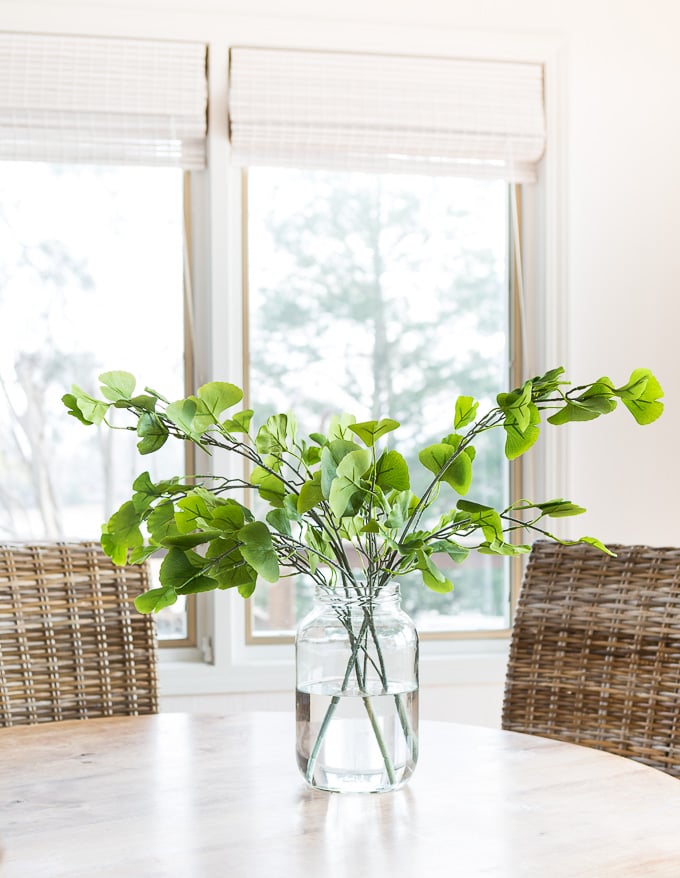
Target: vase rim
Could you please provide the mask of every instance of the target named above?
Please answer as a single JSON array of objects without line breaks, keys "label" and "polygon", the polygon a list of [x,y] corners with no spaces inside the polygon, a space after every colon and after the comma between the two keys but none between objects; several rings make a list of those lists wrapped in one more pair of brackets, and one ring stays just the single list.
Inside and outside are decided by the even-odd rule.
[{"label": "vase rim", "polygon": [[398,601],[400,597],[399,583],[393,580],[378,589],[374,588],[369,591],[366,586],[364,581],[359,580],[359,584],[362,590],[357,590],[356,586],[347,592],[341,585],[331,589],[319,586],[315,586],[315,599],[324,603],[336,603],[364,605],[369,603],[376,604]]}]

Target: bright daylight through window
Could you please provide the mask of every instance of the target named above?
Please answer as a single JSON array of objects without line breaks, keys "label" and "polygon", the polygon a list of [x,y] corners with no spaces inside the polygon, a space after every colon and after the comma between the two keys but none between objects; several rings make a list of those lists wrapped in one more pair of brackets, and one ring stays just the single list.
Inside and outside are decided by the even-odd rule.
[{"label": "bright daylight through window", "polygon": [[[95,393],[101,371],[126,368],[146,383],[182,397],[184,391],[183,368],[182,171],[173,169],[8,163],[0,163],[0,420],[0,540],[100,539],[100,526],[130,494],[131,480],[147,466],[155,479],[184,470],[181,444],[170,443],[158,453],[141,460],[135,448],[136,434],[93,427],[87,430],[67,416],[60,398],[74,382]],[[160,638],[186,638],[186,614],[181,602],[158,616]]]},{"label": "bright daylight through window", "polygon": [[[508,322],[508,183],[500,181],[414,176],[251,168],[247,176],[249,402],[257,416],[290,409],[293,399],[301,433],[326,430],[331,414],[348,411],[360,420],[390,416],[401,423],[399,446],[413,474],[421,472],[422,485],[411,485],[417,494],[430,474],[418,463],[416,450],[452,431],[454,401],[459,393],[473,394],[485,406],[509,385]],[[498,630],[508,625],[508,565],[501,557],[481,557],[450,574],[456,588],[450,596],[428,592],[414,573],[412,581],[402,582],[403,606],[423,632]],[[312,587],[299,577],[257,589],[252,602],[251,628],[256,637],[291,630],[310,606]],[[508,471],[498,430],[480,440],[477,466],[486,467],[473,500],[502,508],[508,497]]]}]

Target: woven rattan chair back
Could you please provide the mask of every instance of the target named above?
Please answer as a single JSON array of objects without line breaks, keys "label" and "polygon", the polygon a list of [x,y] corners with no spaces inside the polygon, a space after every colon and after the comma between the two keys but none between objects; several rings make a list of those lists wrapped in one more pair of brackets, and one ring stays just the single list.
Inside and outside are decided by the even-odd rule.
[{"label": "woven rattan chair back", "polygon": [[610,557],[587,545],[567,546],[542,541],[535,544],[530,555],[516,612],[506,682],[502,724],[505,729],[544,736],[610,751],[680,777],[680,549],[611,545],[617,557]]},{"label": "woven rattan chair back", "polygon": [[116,567],[97,543],[0,544],[0,727],[61,720],[156,713],[158,709],[157,656],[154,622],[138,613],[132,604],[134,597],[149,586],[147,566]]}]

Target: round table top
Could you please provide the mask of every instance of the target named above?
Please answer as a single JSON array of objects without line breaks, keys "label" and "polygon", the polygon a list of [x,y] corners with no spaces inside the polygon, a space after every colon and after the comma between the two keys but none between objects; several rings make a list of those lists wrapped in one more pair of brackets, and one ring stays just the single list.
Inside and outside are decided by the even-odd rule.
[{"label": "round table top", "polygon": [[680,781],[629,760],[587,748],[499,730],[443,723],[422,723],[420,762],[411,782],[396,792],[374,795],[335,795],[308,788],[296,769],[294,754],[294,721],[291,715],[270,713],[234,717],[178,714],[55,723],[0,730],[0,841],[2,878],[109,878],[200,878],[322,875],[327,878],[437,875],[572,878],[627,878],[631,876],[680,876]]}]

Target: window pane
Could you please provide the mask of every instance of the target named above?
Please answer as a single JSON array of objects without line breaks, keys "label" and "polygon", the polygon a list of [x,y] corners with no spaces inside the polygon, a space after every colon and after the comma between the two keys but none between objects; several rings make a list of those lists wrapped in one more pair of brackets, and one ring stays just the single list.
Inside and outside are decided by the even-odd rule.
[{"label": "window pane", "polygon": [[183,451],[179,443],[169,443],[160,452],[143,459],[136,453],[136,433],[82,425],[68,415],[60,400],[74,382],[99,396],[97,377],[103,370],[124,369],[164,392],[183,396],[182,176],[181,170],[48,165],[36,163],[0,163],[0,417],[5,428],[0,432],[0,539],[98,539],[102,522],[131,494],[132,480],[146,468],[156,477],[184,472]]},{"label": "window pane", "polygon": [[[248,187],[250,403],[262,417],[274,411],[295,410],[302,433],[325,429],[331,414],[344,410],[364,419],[391,416],[402,423],[395,442],[410,464],[416,494],[424,488],[429,476],[417,459],[417,450],[451,432],[455,397],[460,393],[475,395],[487,407],[508,384],[508,186],[504,182],[406,176],[294,171],[262,168],[249,170]],[[416,577],[402,584],[403,604],[422,630],[471,630],[506,627],[508,607],[508,571],[503,559],[476,556],[450,572],[456,589],[449,597],[429,592]],[[292,627],[309,605],[309,588],[300,579],[258,589],[252,604],[254,633]],[[495,505],[503,502],[508,493],[508,473],[498,430],[480,438],[470,499]]]}]

